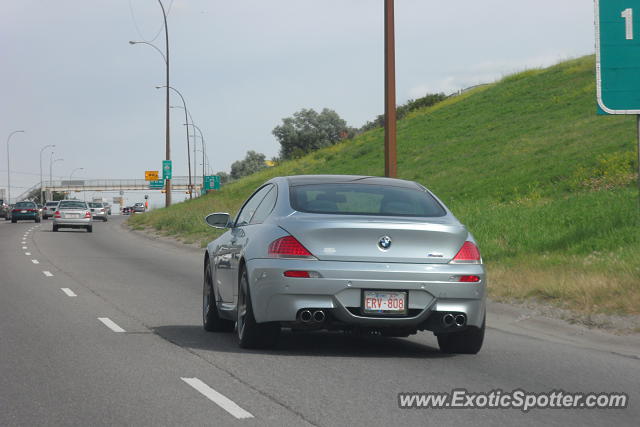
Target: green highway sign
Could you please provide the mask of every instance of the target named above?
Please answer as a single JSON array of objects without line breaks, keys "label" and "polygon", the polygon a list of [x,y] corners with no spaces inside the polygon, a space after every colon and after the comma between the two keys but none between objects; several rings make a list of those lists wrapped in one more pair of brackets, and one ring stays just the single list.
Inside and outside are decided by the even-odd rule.
[{"label": "green highway sign", "polygon": [[159,179],[161,180],[149,181],[149,189],[164,189],[165,185],[165,183],[164,179]]},{"label": "green highway sign", "polygon": [[596,75],[598,112],[602,114],[640,114],[640,0],[595,0],[596,12],[595,26],[596,40]]},{"label": "green highway sign", "polygon": [[172,179],[172,165],[171,160],[163,160],[162,165],[162,178],[165,179]]},{"label": "green highway sign", "polygon": [[212,190],[210,189],[216,190],[220,189],[220,176],[205,176],[204,179],[204,185],[203,189],[206,190]]}]

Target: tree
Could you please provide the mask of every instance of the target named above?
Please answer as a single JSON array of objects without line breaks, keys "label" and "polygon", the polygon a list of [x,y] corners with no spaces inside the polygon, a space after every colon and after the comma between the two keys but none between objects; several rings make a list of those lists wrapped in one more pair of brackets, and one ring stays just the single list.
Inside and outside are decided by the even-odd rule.
[{"label": "tree", "polygon": [[223,171],[220,171],[215,174],[219,176],[220,176],[220,184],[222,185],[228,183],[230,179],[230,175],[227,173]]},{"label": "tree", "polygon": [[275,127],[272,132],[281,146],[280,157],[284,160],[300,157],[312,151],[335,144],[341,140],[352,137],[355,131],[334,111],[326,108],[319,113],[312,109],[303,109],[297,112],[293,116],[282,119],[282,125]]},{"label": "tree", "polygon": [[266,157],[264,154],[258,153],[250,149],[247,153],[244,159],[236,161],[231,165],[231,170],[230,175],[232,179],[237,179],[254,173],[266,167],[265,161]]}]

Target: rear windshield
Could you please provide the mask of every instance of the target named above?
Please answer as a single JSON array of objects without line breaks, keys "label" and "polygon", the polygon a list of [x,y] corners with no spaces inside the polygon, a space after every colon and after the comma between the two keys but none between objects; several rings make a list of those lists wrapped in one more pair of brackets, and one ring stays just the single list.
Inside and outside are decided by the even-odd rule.
[{"label": "rear windshield", "polygon": [[442,206],[428,193],[420,190],[400,187],[363,184],[346,183],[342,184],[323,184],[303,185],[290,187],[290,197],[292,208],[298,211],[313,213],[384,216],[425,217],[435,217],[444,216],[446,212]]},{"label": "rear windshield", "polygon": [[59,209],[86,209],[86,205],[85,202],[79,201],[61,201],[59,207]]},{"label": "rear windshield", "polygon": [[46,206],[57,206],[59,202],[48,202],[47,201]]},{"label": "rear windshield", "polygon": [[90,202],[88,203],[90,207],[95,208],[101,208],[103,207],[102,203],[98,203]]},{"label": "rear windshield", "polygon": [[15,204],[15,208],[35,208],[36,206],[36,204],[32,202],[19,202]]}]

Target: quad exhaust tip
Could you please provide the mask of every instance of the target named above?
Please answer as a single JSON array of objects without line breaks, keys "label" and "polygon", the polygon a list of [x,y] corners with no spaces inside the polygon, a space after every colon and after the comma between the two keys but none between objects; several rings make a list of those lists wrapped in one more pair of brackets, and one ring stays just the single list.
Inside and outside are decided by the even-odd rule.
[{"label": "quad exhaust tip", "polygon": [[461,314],[445,313],[442,318],[442,322],[443,326],[448,327],[454,326],[457,327],[465,327],[467,319],[465,314]]},{"label": "quad exhaust tip", "polygon": [[455,316],[455,323],[457,327],[461,327],[466,325],[466,317],[464,314],[460,314]]},{"label": "quad exhaust tip", "polygon": [[299,320],[303,323],[323,323],[326,319],[326,314],[324,310],[305,309],[300,311],[299,316]]},{"label": "quad exhaust tip", "polygon": [[443,325],[446,327],[449,327],[454,323],[455,319],[452,313],[446,313],[442,318]]},{"label": "quad exhaust tip", "polygon": [[310,310],[302,310],[300,314],[300,320],[305,323],[307,323],[311,321],[313,316]]}]

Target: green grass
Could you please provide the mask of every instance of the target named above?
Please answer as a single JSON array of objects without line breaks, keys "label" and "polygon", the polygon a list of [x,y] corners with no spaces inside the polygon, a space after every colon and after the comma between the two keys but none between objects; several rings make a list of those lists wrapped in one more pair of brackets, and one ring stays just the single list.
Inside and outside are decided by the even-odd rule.
[{"label": "green grass", "polygon": [[[523,299],[533,297],[585,312],[640,313],[640,211],[635,180],[635,118],[624,116],[596,116],[594,56],[587,56],[548,68],[525,71],[413,113],[398,123],[398,177],[420,182],[435,192],[470,229],[478,240],[489,272],[490,294],[496,299]],[[217,235],[201,221],[206,214],[215,211],[235,212],[244,199],[261,183],[273,176],[317,173],[383,175],[383,129],[374,129],[351,140],[260,172],[226,186],[218,193],[130,218],[134,226],[151,228],[165,234],[204,244]]]}]

